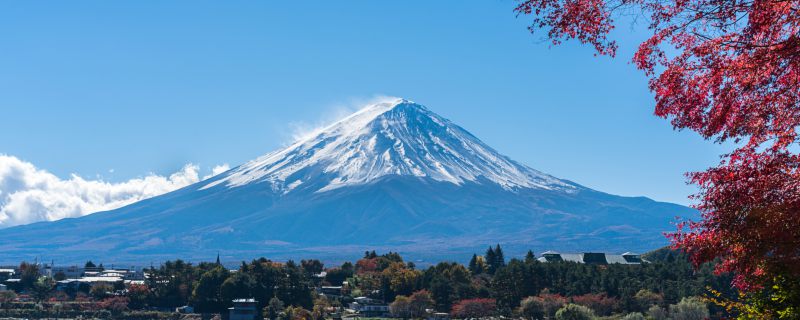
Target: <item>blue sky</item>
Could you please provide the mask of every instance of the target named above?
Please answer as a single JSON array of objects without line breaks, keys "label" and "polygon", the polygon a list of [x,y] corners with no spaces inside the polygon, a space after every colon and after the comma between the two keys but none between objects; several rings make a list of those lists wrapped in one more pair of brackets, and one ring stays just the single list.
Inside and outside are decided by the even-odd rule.
[{"label": "blue sky", "polygon": [[17,157],[64,178],[73,173],[115,182],[155,173],[165,176],[191,162],[207,170],[221,163],[236,165],[287,144],[297,129],[329,121],[360,102],[380,94],[409,98],[450,119],[506,155],[539,170],[612,194],[637,195],[686,204],[694,188],[685,184],[684,172],[713,166],[724,149],[689,132],[675,132],[667,122],[652,115],[654,103],[645,78],[629,61],[635,46],[647,35],[642,26],[626,25],[615,33],[622,47],[618,58],[594,57],[590,48],[571,43],[553,48],[539,35],[528,34],[526,18],[513,15],[514,1],[305,1],[301,2],[233,1],[49,1],[3,2],[0,11],[0,153]]}]

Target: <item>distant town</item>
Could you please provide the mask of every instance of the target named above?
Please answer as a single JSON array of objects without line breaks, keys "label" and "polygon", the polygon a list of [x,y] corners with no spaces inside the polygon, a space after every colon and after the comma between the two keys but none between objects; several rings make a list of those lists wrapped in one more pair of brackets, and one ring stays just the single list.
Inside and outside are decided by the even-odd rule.
[{"label": "distant town", "polygon": [[474,254],[467,265],[445,261],[422,269],[393,252],[381,254],[368,250],[361,259],[335,266],[327,266],[315,259],[279,262],[261,258],[232,267],[223,265],[220,261],[193,263],[178,260],[165,262],[159,266],[124,267],[89,261],[82,265],[59,266],[51,262],[35,261],[0,267],[0,318],[121,319],[232,319],[309,320],[374,318],[431,319],[509,317],[524,319],[699,319],[725,317],[725,310],[699,297],[712,291],[733,296],[729,276],[713,274],[711,265],[695,270],[682,254],[665,248],[642,255],[630,252],[615,254],[595,252],[564,253],[549,251],[536,255],[530,251],[523,257],[506,259],[500,245],[489,247],[483,254]]}]

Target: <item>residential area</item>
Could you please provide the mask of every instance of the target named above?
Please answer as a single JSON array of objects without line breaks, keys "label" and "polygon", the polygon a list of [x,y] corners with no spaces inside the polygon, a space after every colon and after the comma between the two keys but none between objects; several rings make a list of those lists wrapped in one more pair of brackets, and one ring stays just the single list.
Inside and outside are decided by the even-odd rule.
[{"label": "residential area", "polygon": [[23,262],[18,265],[0,267],[0,318],[226,319],[312,320],[381,318],[428,319],[434,320],[503,317],[526,319],[696,319],[724,317],[724,310],[701,298],[711,287],[725,293],[726,275],[714,275],[710,266],[695,272],[682,254],[664,248],[641,256],[635,253],[611,254],[594,252],[566,253],[547,251],[538,256],[529,251],[525,256],[506,259],[502,248],[498,245],[488,248],[484,254],[474,254],[469,263],[443,262],[428,266],[418,266],[394,252],[384,254],[368,251],[356,261],[328,267],[316,259],[278,262],[262,258],[230,266],[219,261],[193,264],[180,260],[168,261],[158,266],[144,267],[105,265],[88,261],[83,265],[60,266],[51,262]]}]

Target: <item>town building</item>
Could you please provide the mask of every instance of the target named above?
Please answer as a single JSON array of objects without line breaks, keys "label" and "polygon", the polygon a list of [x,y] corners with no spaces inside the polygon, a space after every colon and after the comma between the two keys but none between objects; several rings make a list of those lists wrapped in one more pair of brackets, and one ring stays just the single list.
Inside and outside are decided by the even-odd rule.
[{"label": "town building", "polygon": [[257,307],[258,303],[256,300],[251,298],[252,299],[237,299],[232,301],[233,305],[229,310],[229,320],[251,320],[256,319],[259,314],[258,311],[259,311]]},{"label": "town building", "polygon": [[332,299],[340,298],[342,295],[342,286],[323,286],[319,288],[318,289],[318,293],[325,296],[329,298],[334,298]]},{"label": "town building", "polygon": [[6,281],[6,280],[14,278],[15,273],[16,273],[14,268],[0,268],[0,281]]},{"label": "town building", "polygon": [[546,251],[537,260],[541,262],[558,262],[562,261],[571,262],[602,265],[611,264],[624,264],[637,265],[649,262],[641,258],[641,255],[631,252],[627,252],[619,255],[593,252],[577,253],[561,253],[553,251]]},{"label": "town building", "polygon": [[43,274],[49,277],[54,277],[58,274],[62,274],[68,279],[73,279],[80,278],[84,272],[84,268],[76,266],[55,266],[51,265],[46,265]]},{"label": "town building", "polygon": [[389,306],[385,302],[378,300],[372,299],[365,297],[356,297],[354,302],[350,303],[349,308],[363,317],[385,317],[389,315]]}]

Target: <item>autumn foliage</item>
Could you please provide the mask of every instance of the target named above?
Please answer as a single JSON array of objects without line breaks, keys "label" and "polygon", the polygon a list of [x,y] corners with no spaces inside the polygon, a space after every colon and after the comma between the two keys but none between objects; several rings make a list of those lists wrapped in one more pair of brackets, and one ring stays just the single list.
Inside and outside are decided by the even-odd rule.
[{"label": "autumn foliage", "polygon": [[620,303],[618,299],[610,297],[605,294],[587,294],[583,295],[572,297],[572,303],[590,308],[599,315],[606,316],[613,314],[618,308]]},{"label": "autumn foliage", "polygon": [[676,129],[689,129],[717,142],[732,142],[736,149],[724,156],[720,164],[703,172],[689,173],[689,180],[701,187],[695,198],[703,220],[680,223],[678,231],[670,235],[675,246],[688,252],[696,265],[721,259],[717,271],[735,273],[734,285],[745,292],[754,292],[774,285],[777,278],[796,282],[800,277],[800,178],[797,134],[800,123],[800,1],[780,0],[525,0],[515,9],[519,15],[532,17],[531,32],[544,30],[555,45],[570,38],[595,47],[597,54],[615,56],[619,46],[609,35],[622,15],[637,15],[649,21],[650,38],[639,45],[632,62],[649,77],[649,87],[655,95],[655,114],[669,120]]},{"label": "autumn foliage", "polygon": [[490,316],[495,313],[496,303],[495,299],[479,298],[472,299],[467,299],[457,302],[452,308],[452,315],[457,318],[478,318]]}]

